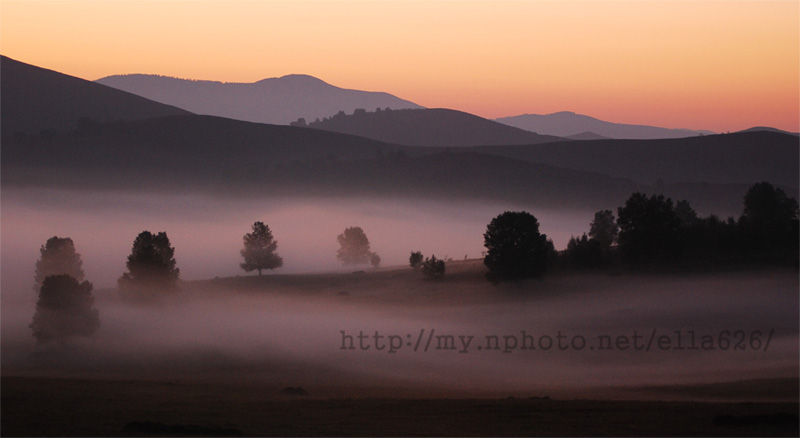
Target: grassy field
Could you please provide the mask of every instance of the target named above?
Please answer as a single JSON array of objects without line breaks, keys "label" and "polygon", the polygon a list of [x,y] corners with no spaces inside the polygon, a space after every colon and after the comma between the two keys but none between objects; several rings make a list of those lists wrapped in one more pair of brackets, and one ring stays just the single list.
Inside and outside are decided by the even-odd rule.
[{"label": "grassy field", "polygon": [[306,436],[689,436],[798,436],[797,403],[728,403],[519,399],[515,398],[498,399],[318,398],[281,396],[278,388],[209,383],[181,384],[166,382],[53,379],[4,377],[2,381],[2,432],[4,436],[96,436],[187,435]]},{"label": "grassy field", "polygon": [[[60,347],[36,346],[27,328],[28,316],[3,320],[2,431],[3,436],[480,436],[798,436],[797,270],[770,268],[701,272],[556,272],[536,280],[497,285],[487,282],[480,260],[450,262],[444,279],[430,282],[408,267],[323,274],[244,276],[183,283],[180,294],[149,305],[125,303],[113,290],[96,291],[102,325],[95,338]],[[476,336],[476,344],[484,334],[555,333],[583,334],[589,341],[601,333],[616,334],[653,328],[669,335],[676,330],[715,333],[723,329],[774,330],[768,350],[656,351],[500,351],[413,351],[417,331]],[[405,346],[398,352],[342,349],[342,332],[377,331],[402,335]],[[302,387],[307,395],[285,394],[285,387]]]}]

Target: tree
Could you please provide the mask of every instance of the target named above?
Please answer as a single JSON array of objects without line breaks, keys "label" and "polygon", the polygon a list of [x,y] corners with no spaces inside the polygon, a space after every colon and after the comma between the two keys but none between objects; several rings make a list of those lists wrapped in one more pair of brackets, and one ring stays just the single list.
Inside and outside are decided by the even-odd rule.
[{"label": "tree", "polygon": [[337,236],[337,240],[340,246],[337,252],[337,259],[345,265],[365,264],[370,262],[371,254],[369,241],[363,230],[359,227],[350,227],[345,229],[343,233]]},{"label": "tree", "polygon": [[597,238],[590,238],[584,233],[581,238],[571,237],[564,254],[565,261],[569,266],[577,268],[599,268],[604,264],[606,257],[603,244]]},{"label": "tree", "polygon": [[767,182],[761,182],[750,187],[744,198],[744,210],[739,222],[750,248],[758,248],[783,247],[796,248],[798,244],[798,204],[796,200],[790,197],[781,189],[773,186]]},{"label": "tree", "polygon": [[370,258],[370,262],[373,267],[377,269],[380,266],[381,260],[380,256],[376,253],[372,253]]},{"label": "tree", "polygon": [[78,281],[83,281],[84,277],[81,256],[77,253],[72,239],[68,237],[62,238],[55,236],[46,241],[46,244],[40,248],[40,259],[36,262],[35,273],[35,281],[34,290],[39,291],[45,278],[51,275],[67,274],[73,277]]},{"label": "tree", "polygon": [[618,208],[618,222],[620,230],[618,238],[621,255],[629,261],[661,260],[675,257],[680,252],[679,237],[681,222],[676,213],[670,198],[665,198],[661,195],[653,195],[649,198],[644,194],[638,192],[631,195],[623,207]]},{"label": "tree", "polygon": [[600,245],[604,248],[608,248],[616,242],[619,230],[616,220],[611,210],[603,210],[595,213],[594,218],[590,225],[590,229],[588,235],[589,238],[597,240]]},{"label": "tree", "polygon": [[274,269],[282,266],[283,260],[276,252],[278,242],[274,239],[269,227],[262,222],[254,222],[252,228],[252,232],[243,235],[244,247],[240,252],[245,261],[239,266],[247,272],[250,272],[257,269],[260,277],[263,269]]},{"label": "tree", "polygon": [[92,293],[93,285],[87,281],[80,282],[70,275],[62,274],[48,276],[44,278],[40,291],[33,320],[30,326],[38,343],[46,343],[50,341],[56,341],[63,343],[69,338],[75,336],[91,336],[100,326],[99,311],[93,308],[94,300]]},{"label": "tree", "polygon": [[484,235],[484,244],[488,251],[484,259],[484,264],[489,268],[491,280],[516,279],[540,276],[548,269],[549,260],[548,240],[546,235],[540,234],[538,220],[528,212],[511,212],[507,211],[494,218],[487,227],[487,231]]},{"label": "tree", "polygon": [[290,126],[297,127],[307,127],[307,124],[305,119],[301,117],[297,121],[293,122],[290,123]]},{"label": "tree", "polygon": [[697,225],[700,220],[695,210],[690,205],[689,201],[685,200],[679,200],[675,205],[675,213],[678,218],[680,222],[681,227],[688,228]]},{"label": "tree", "polygon": [[434,254],[430,258],[426,258],[424,262],[423,261],[421,265],[422,269],[422,273],[427,277],[432,279],[436,279],[440,278],[444,275],[446,268],[445,264],[445,260],[436,258]]},{"label": "tree", "polygon": [[409,263],[412,268],[417,269],[420,267],[423,261],[423,254],[419,251],[415,252],[411,252],[411,254],[409,258]]},{"label": "tree", "polygon": [[148,231],[144,231],[138,235],[133,244],[132,251],[127,260],[126,266],[128,270],[117,282],[122,289],[134,290],[141,293],[152,291],[177,290],[177,282],[179,275],[179,270],[176,266],[176,261],[174,257],[174,248],[170,244],[167,234],[163,231],[155,235]]}]

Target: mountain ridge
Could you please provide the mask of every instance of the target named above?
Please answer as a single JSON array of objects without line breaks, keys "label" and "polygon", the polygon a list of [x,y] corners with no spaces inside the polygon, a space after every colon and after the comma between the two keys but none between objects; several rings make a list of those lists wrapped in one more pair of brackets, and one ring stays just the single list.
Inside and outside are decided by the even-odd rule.
[{"label": "mountain ridge", "polygon": [[109,75],[94,82],[136,94],[155,101],[176,106],[197,114],[211,115],[252,122],[286,125],[300,118],[311,120],[330,116],[342,110],[351,112],[358,108],[423,108],[418,105],[385,92],[362,91],[338,87],[313,76],[302,74],[293,74],[272,78],[266,78],[251,83],[198,80],[146,74]]},{"label": "mountain ridge", "polygon": [[369,112],[361,110],[349,115],[342,112],[318,122],[307,124],[310,128],[355,135],[395,144],[430,147],[452,147],[521,144],[535,144],[560,141],[565,139],[558,137],[541,135],[498,123],[466,112],[441,108],[411,109]]},{"label": "mountain ridge", "polygon": [[495,119],[495,121],[522,129],[543,134],[567,137],[589,132],[599,136],[615,139],[646,139],[669,138],[680,138],[701,135],[708,135],[715,134],[711,131],[665,128],[647,125],[639,125],[609,122],[597,118],[568,111],[562,111],[543,115],[533,114],[526,114]]},{"label": "mountain ridge", "polygon": [[800,133],[796,132],[785,131],[777,128],[762,126],[755,126],[750,128],[739,131],[736,133],[757,132],[772,132],[786,134],[796,136],[800,136]]},{"label": "mountain ridge", "polygon": [[[27,99],[3,99],[1,176],[3,187],[29,186],[102,190],[221,193],[227,196],[371,196],[399,198],[435,197],[444,201],[459,198],[535,204],[546,207],[598,209],[621,204],[633,192],[659,193],[678,199],[688,199],[697,210],[731,215],[741,211],[742,197],[749,185],[764,179],[779,185],[790,184],[792,196],[797,193],[798,138],[776,132],[755,132],[664,140],[621,140],[559,141],[550,143],[452,148],[405,146],[323,130],[249,122],[213,116],[191,114],[85,80],[47,72],[37,67],[18,63],[22,74],[3,75],[3,89],[24,89],[23,85],[57,92],[22,94]],[[105,107],[93,110],[117,112],[131,101],[147,104],[141,118],[121,122],[114,117],[89,121],[58,102],[91,103],[97,94],[104,98]],[[7,124],[16,120],[49,123],[40,113],[47,112],[82,122],[51,133],[35,129],[31,133],[17,135]],[[160,117],[151,115],[153,108],[179,113]],[[409,110],[390,113],[426,114]],[[464,118],[465,113],[441,110]],[[481,118],[467,114],[470,120]]]},{"label": "mountain ridge", "polygon": [[192,113],[185,110],[153,101],[134,94],[91,82],[52,70],[35,66],[0,55],[0,96],[2,100],[2,126],[5,133],[37,133],[48,130],[64,130],[75,129],[79,121],[84,118],[100,121],[127,121],[174,115],[187,115]]}]

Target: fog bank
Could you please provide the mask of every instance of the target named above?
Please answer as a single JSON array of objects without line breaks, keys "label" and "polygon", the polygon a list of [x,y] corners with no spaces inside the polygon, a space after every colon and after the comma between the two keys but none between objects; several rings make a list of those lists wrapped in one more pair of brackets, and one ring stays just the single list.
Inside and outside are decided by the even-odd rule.
[{"label": "fog bank", "polygon": [[[484,279],[481,262],[452,263],[442,282],[426,281],[409,269],[374,271],[370,268],[339,267],[335,259],[336,237],[346,226],[361,225],[385,265],[406,265],[411,250],[459,259],[480,257],[486,224],[501,211],[527,209],[539,219],[542,230],[562,249],[570,236],[585,232],[594,212],[557,212],[516,205],[358,200],[241,200],[200,197],[127,195],[40,190],[13,190],[2,192],[2,348],[3,374],[135,379],[264,382],[277,387],[300,386],[337,397],[358,386],[415,389],[439,388],[439,394],[485,394],[578,396],[593,388],[592,397],[602,396],[604,387],[690,384],[798,377],[798,280],[796,271],[775,269],[711,274],[660,275],[560,273],[521,283],[493,286]],[[31,286],[40,246],[51,236],[71,237],[82,256],[87,280],[94,282],[101,327],[92,338],[75,340],[67,347],[36,345],[29,328],[37,297]],[[132,305],[121,301],[114,286],[136,235],[143,230],[168,232],[185,285],[181,293],[157,306]],[[285,262],[279,273],[340,271],[342,276],[304,275],[201,282],[190,281],[240,275],[242,236],[257,219],[268,223],[279,243],[278,250]],[[713,337],[717,343],[725,330],[734,345],[741,330],[746,349],[635,349],[663,335],[687,344],[690,335]],[[598,349],[597,338],[625,336],[631,348]],[[438,335],[453,336],[454,348],[437,349]],[[563,335],[571,348],[542,347]],[[528,334],[537,348],[519,348]],[[487,348],[487,336],[496,336],[498,348]],[[586,347],[579,349],[572,342],[583,339]],[[350,274],[355,269],[365,269],[365,275]]]}]

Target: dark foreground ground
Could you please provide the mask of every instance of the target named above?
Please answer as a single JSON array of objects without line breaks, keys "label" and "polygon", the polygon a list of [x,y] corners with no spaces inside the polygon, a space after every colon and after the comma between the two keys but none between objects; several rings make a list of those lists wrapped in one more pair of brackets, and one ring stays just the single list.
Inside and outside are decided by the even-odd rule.
[{"label": "dark foreground ground", "polygon": [[426,436],[798,436],[798,403],[720,403],[641,401],[552,400],[543,398],[464,399],[362,398],[320,398],[282,394],[280,388],[226,384],[3,377],[2,386],[2,436]]}]

